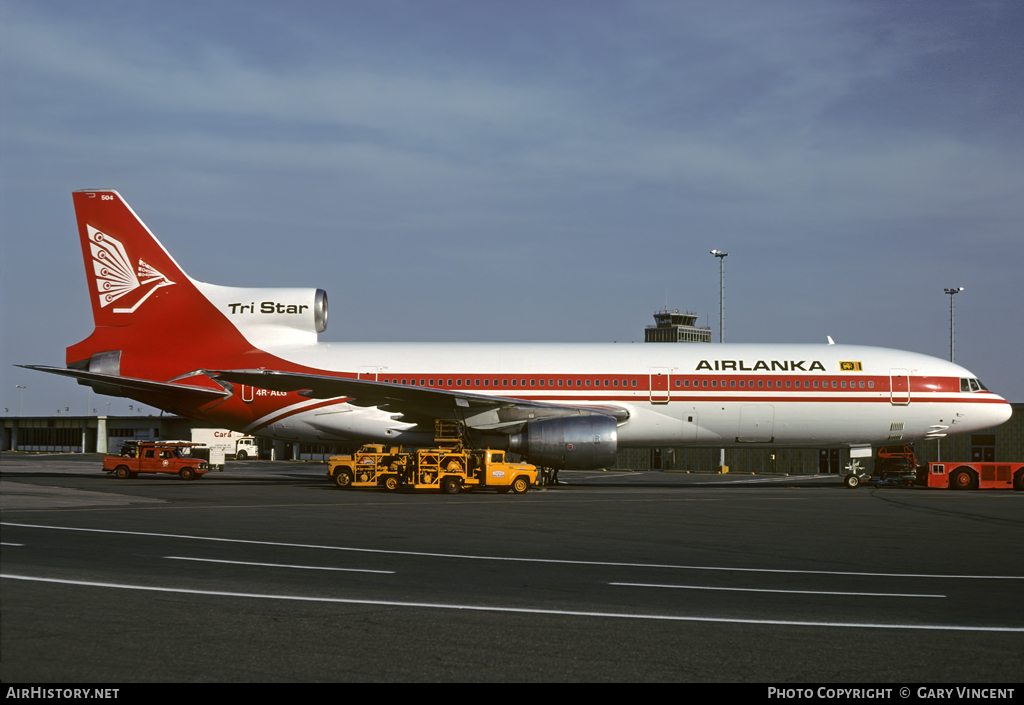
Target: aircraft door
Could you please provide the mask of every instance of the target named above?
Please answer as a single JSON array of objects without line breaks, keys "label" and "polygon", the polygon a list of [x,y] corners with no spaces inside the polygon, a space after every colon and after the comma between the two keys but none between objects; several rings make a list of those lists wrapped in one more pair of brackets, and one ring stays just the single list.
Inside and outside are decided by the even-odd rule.
[{"label": "aircraft door", "polygon": [[682,417],[682,423],[681,442],[688,443],[697,441],[698,420],[697,411],[684,411]]},{"label": "aircraft door", "polygon": [[379,368],[378,367],[364,366],[360,366],[358,372],[358,379],[365,380],[377,381]]},{"label": "aircraft door", "polygon": [[763,443],[772,442],[774,438],[774,407],[770,405],[743,405],[740,411],[740,425],[736,439],[739,443]]},{"label": "aircraft door", "polygon": [[670,401],[669,368],[649,368],[650,376],[650,399],[651,403],[667,403]]},{"label": "aircraft door", "polygon": [[910,377],[907,369],[890,369],[890,381],[891,403],[894,405],[908,405],[910,401]]}]

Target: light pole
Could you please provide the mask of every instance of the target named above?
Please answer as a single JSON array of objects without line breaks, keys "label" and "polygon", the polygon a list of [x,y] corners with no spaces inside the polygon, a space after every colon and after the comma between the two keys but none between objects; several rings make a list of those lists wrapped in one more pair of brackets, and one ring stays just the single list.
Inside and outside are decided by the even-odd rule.
[{"label": "light pole", "polygon": [[19,388],[19,418],[23,416],[23,391],[28,387],[21,385],[15,385],[18,390]]},{"label": "light pole", "polygon": [[950,361],[954,363],[954,295],[964,290],[964,287],[959,287],[957,288],[945,288],[945,293],[950,296]]},{"label": "light pole", "polygon": [[[715,249],[709,252],[719,259],[720,265],[720,327],[719,342],[724,344],[724,258],[729,254]],[[719,472],[722,473],[728,472],[725,462],[725,450],[723,447],[720,451],[720,459]]]},{"label": "light pole", "polygon": [[718,250],[712,250],[709,252],[719,259],[720,265],[720,329],[719,342],[724,343],[724,258],[729,254]]}]

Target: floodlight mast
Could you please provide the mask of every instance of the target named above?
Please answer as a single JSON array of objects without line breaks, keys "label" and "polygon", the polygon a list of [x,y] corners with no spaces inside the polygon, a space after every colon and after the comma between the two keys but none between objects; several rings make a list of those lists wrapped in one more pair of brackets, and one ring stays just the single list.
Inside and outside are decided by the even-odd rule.
[{"label": "floodlight mast", "polygon": [[950,296],[950,362],[954,362],[954,295],[964,290],[964,287],[957,287],[955,288],[945,288],[944,292]]},{"label": "floodlight mast", "polygon": [[[724,259],[728,253],[714,249],[709,252],[720,260],[720,323],[719,342],[724,344]],[[720,451],[720,459],[719,472],[728,472],[727,467],[725,464],[725,450],[723,447]]]},{"label": "floodlight mast", "polygon": [[716,249],[709,252],[719,259],[720,265],[720,325],[719,342],[724,343],[724,258],[729,254]]}]

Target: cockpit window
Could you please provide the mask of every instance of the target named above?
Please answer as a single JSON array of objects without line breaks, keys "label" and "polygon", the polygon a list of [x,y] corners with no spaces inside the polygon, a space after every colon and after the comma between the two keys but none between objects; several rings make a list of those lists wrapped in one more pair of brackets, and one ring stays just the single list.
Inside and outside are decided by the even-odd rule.
[{"label": "cockpit window", "polygon": [[975,378],[961,378],[960,380],[961,392],[975,392],[988,389],[985,386],[981,384],[979,380]]}]

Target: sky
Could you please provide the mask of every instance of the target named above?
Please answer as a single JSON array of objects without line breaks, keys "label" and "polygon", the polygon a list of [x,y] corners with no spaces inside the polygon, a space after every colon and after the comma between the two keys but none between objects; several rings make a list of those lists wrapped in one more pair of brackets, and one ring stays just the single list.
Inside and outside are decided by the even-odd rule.
[{"label": "sky", "polygon": [[0,410],[9,415],[141,413],[135,401],[97,396],[72,381],[14,367],[19,364],[65,365],[64,351],[93,330],[70,192],[85,188],[116,188],[193,279],[230,286],[323,287],[331,300],[326,341],[641,342],[655,311],[666,307],[695,312],[718,341],[719,263],[709,250],[725,250],[725,341],[866,344],[949,357],[950,300],[943,288],[965,287],[956,297],[956,360],[1009,400],[1024,401],[1024,3],[1005,1],[868,2],[811,0],[685,2],[382,0],[359,2],[69,2],[0,0]]}]

